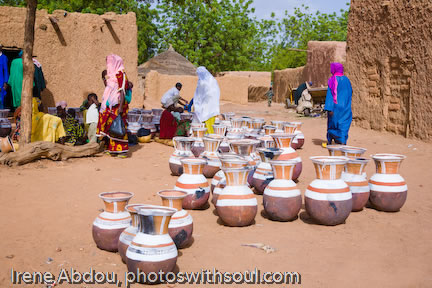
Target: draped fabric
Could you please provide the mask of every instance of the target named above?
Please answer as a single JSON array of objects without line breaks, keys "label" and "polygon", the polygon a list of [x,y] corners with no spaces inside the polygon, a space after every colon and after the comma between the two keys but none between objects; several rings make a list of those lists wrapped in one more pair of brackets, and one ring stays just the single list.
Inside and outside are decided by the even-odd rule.
[{"label": "draped fabric", "polygon": [[55,143],[61,138],[66,136],[66,135],[62,121],[59,117],[44,113],[39,111],[38,107],[40,103],[39,99],[33,96],[32,111],[32,123],[31,142],[42,141],[46,141]]},{"label": "draped fabric", "polygon": [[[97,126],[97,130],[96,132],[98,136],[107,136],[109,141],[108,140],[108,144],[107,151],[111,153],[124,153],[128,152],[128,138],[126,133],[122,139],[114,138],[109,135],[109,131],[112,123],[119,113],[119,106],[121,105],[117,105],[113,108],[107,107],[104,111],[99,114],[99,120]],[[127,130],[127,122],[128,104],[125,100],[123,107],[123,110],[121,116],[125,124]]]},{"label": "draped fabric", "polygon": [[172,139],[175,135],[176,137],[177,127],[177,122],[171,112],[166,109],[162,113],[160,121],[160,139]]},{"label": "draped fabric", "polygon": [[333,115],[328,114],[327,137],[328,143],[332,143],[332,140],[339,144],[347,144],[348,134],[352,120],[351,99],[352,101],[352,87],[349,79],[345,76],[335,76],[335,81],[338,83],[336,93],[337,96],[335,101],[333,92],[331,87],[328,88],[326,98],[325,106],[325,110],[328,111],[333,112]]},{"label": "draped fabric", "polygon": [[22,90],[23,74],[23,65],[22,58],[17,58],[11,61],[10,74],[9,78],[8,83],[11,88],[12,96],[13,99],[12,104],[14,108],[21,106],[21,94]]},{"label": "draped fabric", "polygon": [[331,95],[332,93],[334,103],[337,104],[337,100],[338,84],[337,77],[339,76],[343,76],[344,70],[344,68],[342,64],[335,62],[336,63],[331,63],[331,68],[330,68],[332,76],[332,77],[329,78],[328,83],[328,88],[330,89]]},{"label": "draped fabric", "polygon": [[127,87],[127,80],[126,75],[124,71],[124,66],[122,58],[120,56],[113,54],[107,56],[106,60],[107,66],[106,86],[104,91],[103,98],[101,104],[101,114],[107,106],[111,108],[119,104],[120,90],[126,91]]},{"label": "draped fabric", "polygon": [[196,90],[194,96],[194,108],[195,114],[200,122],[204,122],[220,114],[220,109],[219,105],[220,97],[220,89],[218,84],[216,80],[205,67],[202,66],[197,68],[198,81]]},{"label": "draped fabric", "polygon": [[2,54],[0,56],[0,101],[1,101],[0,105],[0,109],[3,109],[4,107],[4,99],[7,93],[7,92],[4,88],[3,90],[3,85],[8,82],[9,77],[8,68],[8,59],[6,55]]}]

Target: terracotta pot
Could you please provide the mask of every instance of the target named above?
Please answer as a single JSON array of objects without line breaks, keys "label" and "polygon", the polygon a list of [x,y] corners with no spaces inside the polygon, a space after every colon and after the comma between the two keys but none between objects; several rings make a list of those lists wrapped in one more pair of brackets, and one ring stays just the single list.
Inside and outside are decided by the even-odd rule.
[{"label": "terracotta pot", "polygon": [[284,131],[284,127],[283,127],[286,122],[284,121],[279,121],[273,120],[275,121],[271,121],[271,124],[276,127],[276,129],[275,133],[283,133]]},{"label": "terracotta pot", "polygon": [[257,166],[261,161],[256,149],[261,143],[260,141],[251,139],[242,139],[240,140],[230,141],[230,150],[238,155],[243,157],[247,160],[249,165],[252,169],[248,176],[248,185],[252,186],[253,179],[253,175]]},{"label": "terracotta pot", "polygon": [[344,154],[341,149],[346,145],[335,144],[333,145],[327,145],[327,147],[326,147],[329,153],[329,156],[344,156]]},{"label": "terracotta pot", "polygon": [[222,124],[215,125],[217,124],[213,125],[214,134],[224,137],[226,134],[227,128],[228,127]]},{"label": "terracotta pot", "polygon": [[[222,165],[221,168],[238,168],[245,167],[248,165],[248,161],[240,156],[239,156],[234,153],[226,153],[219,156]],[[215,176],[216,178],[216,175],[221,178],[216,182],[214,184],[215,186],[212,192],[212,199],[211,201],[215,206],[217,201],[218,197],[223,189],[226,185],[226,181],[225,174],[221,169]]]},{"label": "terracotta pot", "polygon": [[361,158],[349,158],[348,162],[345,167],[345,170],[342,174],[342,178],[348,185],[352,194],[352,200],[353,202],[352,207],[352,211],[361,211],[365,206],[369,198],[370,192],[369,186],[364,169],[369,161],[369,159]]},{"label": "terracotta pot", "polygon": [[264,190],[269,183],[274,179],[273,171],[270,163],[268,162],[271,160],[277,160],[280,155],[282,154],[282,150],[278,148],[258,148],[257,150],[260,156],[261,160],[260,164],[257,167],[253,175],[252,186],[254,187],[257,194],[263,194]]},{"label": "terracotta pot", "polygon": [[281,155],[279,156],[278,160],[295,160],[298,162],[295,167],[294,170],[292,177],[293,177],[292,180],[297,180],[299,177],[302,171],[302,161],[300,157],[296,151],[291,147],[291,142],[295,135],[293,134],[285,134],[281,133],[279,134],[274,134],[270,135],[272,136],[277,147],[283,151]]},{"label": "terracotta pot", "polygon": [[337,156],[319,156],[310,158],[315,166],[316,175],[317,179],[313,180],[307,188],[305,194],[305,207],[308,214],[318,222],[324,225],[336,225],[344,223],[348,217],[352,209],[352,195],[349,186],[340,178],[345,165],[348,161],[349,158]]},{"label": "terracotta pot", "polygon": [[399,173],[400,163],[407,157],[403,155],[393,154],[376,154],[371,156],[374,159],[376,167],[376,173],[369,179],[370,193],[370,197],[369,199],[371,203],[376,209],[387,212],[398,212],[405,202],[407,197],[407,185],[403,177]]},{"label": "terracotta pot", "polygon": [[291,146],[295,149],[299,149],[303,147],[304,143],[304,134],[300,131],[302,124],[302,122],[289,122],[291,123],[295,125],[296,125],[296,129],[294,133],[295,135],[295,136],[291,144]]},{"label": "terracotta pot", "polygon": [[287,122],[283,124],[283,129],[285,134],[294,134],[297,128],[297,125],[293,123],[289,122]]},{"label": "terracotta pot", "polygon": [[205,149],[203,153],[199,156],[207,160],[205,167],[204,165],[203,173],[206,178],[213,178],[216,173],[220,170],[221,164],[218,155],[219,146],[223,140],[223,137],[215,134],[209,134],[203,138],[204,145]]},{"label": "terracotta pot", "polygon": [[193,117],[193,114],[187,113],[181,113],[180,116],[181,120],[187,120],[192,121]]},{"label": "terracotta pot", "polygon": [[263,129],[264,124],[265,126],[265,122],[264,118],[254,118],[252,121],[252,127],[250,127],[254,130],[259,130],[259,131]]},{"label": "terracotta pot", "polygon": [[266,125],[263,127],[265,135],[270,135],[276,133],[277,128],[276,126]]},{"label": "terracotta pot", "polygon": [[183,199],[187,196],[187,192],[172,190],[164,190],[157,193],[162,199],[162,205],[168,207],[177,209],[177,212],[172,216],[168,227],[170,235],[176,245],[178,249],[184,248],[189,245],[192,241],[193,225],[193,220],[191,215],[187,211],[182,208]]},{"label": "terracotta pot", "polygon": [[132,204],[125,207],[126,211],[130,213],[132,222],[130,226],[128,227],[120,234],[118,244],[118,251],[120,255],[123,262],[126,263],[127,259],[126,257],[126,253],[127,249],[135,236],[138,232],[138,210],[137,210],[139,207],[145,205],[143,204]]},{"label": "terracotta pot", "polygon": [[235,113],[233,112],[228,112],[226,113],[222,113],[223,120],[230,121],[235,115]]},{"label": "terracotta pot", "polygon": [[209,198],[210,188],[206,178],[203,174],[204,165],[208,162],[204,159],[200,158],[185,158],[181,160],[183,167],[183,173],[178,179],[175,185],[174,190],[183,191],[188,193],[188,194],[183,201],[183,209],[201,209],[206,205]]},{"label": "terracotta pot", "polygon": [[176,176],[180,176],[183,172],[183,168],[181,163],[180,160],[184,158],[193,157],[193,154],[191,150],[195,139],[191,137],[174,137],[173,142],[175,150],[171,156],[169,160],[169,165],[172,175]]},{"label": "terracotta pot", "polygon": [[257,213],[257,201],[251,189],[246,184],[249,171],[248,166],[243,168],[222,168],[223,171],[226,177],[226,186],[222,191],[217,200],[216,207],[217,212],[220,218],[226,225],[238,227],[247,226],[252,224]]},{"label": "terracotta pot", "polygon": [[274,178],[264,190],[263,201],[264,208],[268,216],[271,220],[282,221],[290,221],[296,219],[302,205],[302,200],[301,193],[296,184],[292,179],[292,173],[297,162],[292,160],[271,160],[270,163],[272,167]]},{"label": "terracotta pot", "polygon": [[192,127],[192,133],[195,141],[191,149],[191,150],[195,157],[199,157],[201,154],[205,149],[203,139],[204,136],[207,131],[207,128],[199,127]]},{"label": "terracotta pot", "polygon": [[152,272],[157,273],[161,271],[165,273],[172,272],[175,268],[178,252],[175,244],[169,234],[169,225],[171,217],[178,211],[175,209],[162,206],[145,205],[138,208],[139,229],[137,234],[133,239],[126,252],[128,272],[135,273],[135,279],[140,271],[148,274]]},{"label": "terracotta pot", "polygon": [[10,137],[8,136],[7,136],[3,138],[0,138],[0,152],[4,153],[15,152],[15,148],[13,143]]},{"label": "terracotta pot", "polygon": [[362,157],[362,156],[367,149],[358,147],[346,146],[342,146],[340,150],[341,150],[342,154],[347,157]]},{"label": "terracotta pot", "polygon": [[118,252],[118,243],[120,234],[128,227],[131,225],[131,215],[124,209],[134,194],[130,192],[105,192],[98,195],[103,200],[105,207],[104,212],[98,215],[96,219],[94,220],[92,230],[93,238],[98,248],[113,252]]},{"label": "terracotta pot", "polygon": [[275,143],[273,138],[269,135],[267,135],[257,138],[257,140],[261,141],[261,147],[264,148],[276,148],[276,143]]},{"label": "terracotta pot", "polygon": [[241,139],[243,136],[246,131],[244,131],[242,127],[244,126],[244,119],[242,118],[232,118],[231,121],[231,126],[228,130],[227,135],[228,136],[242,135]]}]

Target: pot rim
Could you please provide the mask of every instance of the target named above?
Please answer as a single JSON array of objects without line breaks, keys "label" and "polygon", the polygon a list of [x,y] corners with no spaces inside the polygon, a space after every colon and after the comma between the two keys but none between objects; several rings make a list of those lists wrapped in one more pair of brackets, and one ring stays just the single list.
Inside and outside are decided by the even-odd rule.
[{"label": "pot rim", "polygon": [[340,150],[347,145],[337,144],[330,144],[332,145],[327,145],[326,149],[327,148],[329,150]]},{"label": "pot rim", "polygon": [[292,166],[297,164],[301,162],[301,160],[297,159],[292,159],[288,160],[269,160],[269,162],[271,165],[284,166]]},{"label": "pot rim", "polygon": [[262,147],[258,148],[257,147],[257,152],[262,153],[272,153],[278,155],[282,154],[282,149],[275,147],[268,148]]},{"label": "pot rim", "polygon": [[216,134],[208,134],[203,137],[203,140],[214,141],[221,141],[225,138],[223,136]]},{"label": "pot rim", "polygon": [[366,148],[351,146],[344,146],[339,149],[343,152],[345,152],[350,153],[351,151],[351,153],[357,151],[360,153],[363,153],[368,150]]},{"label": "pot rim", "polygon": [[385,160],[397,162],[397,161],[401,161],[407,158],[407,156],[401,154],[383,153],[377,153],[370,156],[375,160]]},{"label": "pot rim", "polygon": [[130,213],[138,213],[138,210],[135,208],[138,207],[143,206],[147,204],[139,204],[135,203],[133,204],[129,204],[125,206],[125,210]]},{"label": "pot rim", "polygon": [[370,160],[369,158],[359,157],[348,157],[348,163],[365,164],[369,162]]},{"label": "pot rim", "polygon": [[[173,199],[181,199],[185,198],[188,194],[187,192],[171,189],[166,189],[164,190],[158,191],[157,194],[159,196],[162,198]],[[171,192],[173,192],[181,194],[182,195],[172,196],[164,195],[162,194],[167,192],[173,193]]]},{"label": "pot rim", "polygon": [[170,216],[179,211],[175,208],[172,208],[164,206],[154,205],[144,205],[140,207],[139,206],[138,213],[139,215],[148,216]]},{"label": "pot rim", "polygon": [[254,168],[250,166],[246,166],[244,167],[221,167],[221,170],[224,172],[247,172],[252,170]]},{"label": "pot rim", "polygon": [[183,142],[193,142],[196,140],[192,139],[194,137],[192,137],[176,136],[174,137],[173,138],[174,141]]},{"label": "pot rim", "polygon": [[201,131],[205,131],[208,129],[204,127],[192,127],[192,130]]},{"label": "pot rim", "polygon": [[[102,200],[110,200],[123,201],[131,199],[134,195],[134,193],[125,191],[112,191],[108,192],[103,192],[98,195]],[[125,195],[121,197],[107,197],[104,195],[112,194],[116,194],[118,193],[122,193]]]},{"label": "pot rim", "polygon": [[280,120],[272,120],[270,121],[273,125],[273,123],[286,123],[286,121]]},{"label": "pot rim", "polygon": [[349,159],[348,157],[340,156],[313,156],[309,158],[314,164],[323,164],[321,165],[329,164],[333,164],[338,165],[345,164],[347,163]]},{"label": "pot rim", "polygon": [[229,143],[229,144],[234,145],[244,145],[242,146],[251,145],[258,145],[262,142],[261,141],[253,139],[239,139],[235,140],[231,140]]},{"label": "pot rim", "polygon": [[207,160],[203,158],[187,157],[179,160],[183,164],[190,164],[203,165],[207,163]]},{"label": "pot rim", "polygon": [[270,134],[271,137],[276,138],[293,138],[297,135],[294,134],[284,133],[273,133],[275,134]]}]

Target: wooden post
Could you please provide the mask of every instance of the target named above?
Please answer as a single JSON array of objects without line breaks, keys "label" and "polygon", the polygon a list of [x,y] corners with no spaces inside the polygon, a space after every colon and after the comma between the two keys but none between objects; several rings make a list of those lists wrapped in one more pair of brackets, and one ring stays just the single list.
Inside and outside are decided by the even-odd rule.
[{"label": "wooden post", "polygon": [[32,60],[34,40],[34,31],[36,16],[37,0],[27,0],[27,11],[25,23],[24,48],[23,49],[23,81],[21,105],[21,124],[20,143],[23,145],[31,142],[32,118],[32,100],[33,92],[34,70],[34,65]]}]

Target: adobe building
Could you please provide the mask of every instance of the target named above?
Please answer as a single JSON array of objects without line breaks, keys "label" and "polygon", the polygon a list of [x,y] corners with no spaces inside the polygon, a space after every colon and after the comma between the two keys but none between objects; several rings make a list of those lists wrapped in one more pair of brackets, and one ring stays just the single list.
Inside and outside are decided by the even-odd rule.
[{"label": "adobe building", "polygon": [[[107,13],[103,15],[72,13],[56,9],[52,14],[48,14],[46,10],[38,10],[36,16],[35,31],[34,56],[42,65],[47,87],[42,94],[42,100],[45,107],[54,106],[56,102],[63,100],[67,101],[69,107],[79,107],[90,92],[95,92],[101,100],[104,88],[100,73],[106,68],[106,56],[114,52],[124,59],[126,72],[131,82],[138,83],[137,62],[138,58],[136,17],[134,13],[120,15],[113,13]],[[4,47],[4,53],[11,59],[17,56],[19,49],[23,48],[24,36],[24,26],[26,14],[26,8],[0,6],[0,42]],[[142,106],[144,101],[143,92],[136,84],[133,93],[133,99],[131,105],[135,107]]]},{"label": "adobe building", "polygon": [[432,99],[431,95],[432,71],[432,2],[420,0],[407,1],[403,0],[389,0],[385,1],[365,0],[352,0],[351,4],[348,27],[346,72],[352,83],[354,92],[353,97],[353,113],[355,123],[362,127],[377,130],[386,130],[409,137],[414,137],[430,141],[432,137]]}]

